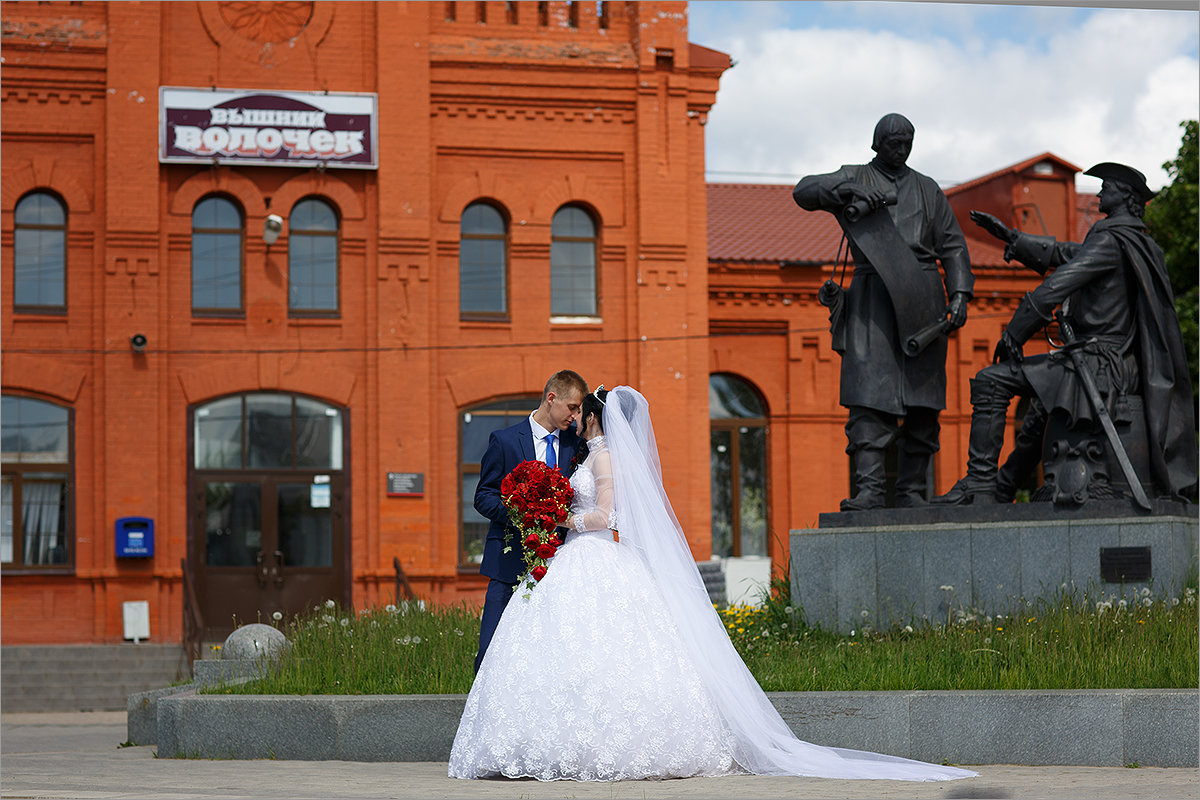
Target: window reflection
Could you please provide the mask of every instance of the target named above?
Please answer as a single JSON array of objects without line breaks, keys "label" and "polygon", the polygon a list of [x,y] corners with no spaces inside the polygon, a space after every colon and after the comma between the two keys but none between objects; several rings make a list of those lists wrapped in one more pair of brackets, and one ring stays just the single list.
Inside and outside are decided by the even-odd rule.
[{"label": "window reflection", "polygon": [[576,206],[566,206],[555,212],[551,227],[551,314],[567,316],[594,316],[597,312],[597,282],[596,277],[597,247],[596,224],[588,211]]},{"label": "window reflection", "polygon": [[248,393],[213,401],[197,408],[194,417],[194,466],[198,469],[276,469],[309,468],[340,470],[343,466],[343,413],[337,408],[313,399],[278,393]]},{"label": "window reflection", "polygon": [[53,309],[66,308],[66,239],[67,217],[65,206],[54,196],[46,192],[34,192],[20,199],[15,207],[13,241],[14,255],[13,306]]},{"label": "window reflection", "polygon": [[710,458],[711,462],[712,532],[713,555],[722,556],[768,556],[767,535],[767,420],[764,406],[755,388],[736,376],[725,374],[710,375],[709,389],[711,428]]},{"label": "window reflection", "polygon": [[460,414],[460,536],[459,563],[463,566],[477,565],[482,562],[483,548],[490,522],[473,508],[474,495],[478,486],[480,463],[491,433],[527,419],[540,400],[540,394],[500,401],[467,409]]}]

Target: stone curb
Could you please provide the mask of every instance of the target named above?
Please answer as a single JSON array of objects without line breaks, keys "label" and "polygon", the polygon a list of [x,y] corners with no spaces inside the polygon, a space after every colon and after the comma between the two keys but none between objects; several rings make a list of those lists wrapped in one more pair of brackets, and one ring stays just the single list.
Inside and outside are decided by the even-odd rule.
[{"label": "stone curb", "polygon": [[158,717],[158,702],[161,698],[177,695],[194,695],[196,689],[221,685],[237,685],[261,676],[266,667],[266,662],[259,660],[196,660],[193,665],[194,683],[133,694],[127,698],[127,741],[140,745],[157,743]]},{"label": "stone curb", "polygon": [[[798,737],[819,744],[885,753],[933,762],[1031,765],[1197,767],[1200,748],[1200,691],[1187,689],[1135,690],[840,692],[771,693],[767,694]],[[412,762],[447,761],[466,695],[331,696],[213,695],[177,692],[156,698],[158,757]]]}]

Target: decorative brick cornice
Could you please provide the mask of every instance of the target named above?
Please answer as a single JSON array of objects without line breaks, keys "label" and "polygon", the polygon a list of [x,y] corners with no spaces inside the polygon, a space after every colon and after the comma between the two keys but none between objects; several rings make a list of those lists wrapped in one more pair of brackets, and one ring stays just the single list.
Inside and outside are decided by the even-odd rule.
[{"label": "decorative brick cornice", "polygon": [[571,103],[562,103],[545,107],[509,104],[493,104],[434,101],[431,107],[431,117],[450,119],[503,119],[511,121],[534,121],[541,122],[552,121],[574,123],[609,123],[632,124],[636,118],[632,108],[618,108],[598,106],[594,103],[573,107]]},{"label": "decorative brick cornice", "polygon": [[687,258],[687,246],[683,244],[666,244],[640,243],[639,248],[639,259],[649,261],[684,262]]},{"label": "decorative brick cornice", "polygon": [[105,98],[105,90],[103,85],[95,86],[64,87],[60,86],[50,87],[35,87],[5,86],[0,96],[4,103],[13,102],[23,104],[34,102],[45,105],[53,102],[62,105],[78,104],[87,105]]},{"label": "decorative brick cornice", "polygon": [[105,234],[105,246],[111,248],[144,249],[157,249],[160,240],[159,235],[156,231],[133,231],[107,230]]},{"label": "decorative brick cornice", "polygon": [[816,303],[817,288],[815,286],[811,291],[799,290],[778,291],[774,290],[715,289],[710,287],[709,294],[710,305],[717,307],[768,306],[812,305]]},{"label": "decorative brick cornice", "polygon": [[428,256],[431,249],[429,240],[425,238],[380,236],[377,243],[378,251],[381,258],[393,255],[416,256]]},{"label": "decorative brick cornice", "polygon": [[536,260],[547,260],[550,256],[550,246],[548,242],[524,242],[510,244],[510,253],[513,258]]}]

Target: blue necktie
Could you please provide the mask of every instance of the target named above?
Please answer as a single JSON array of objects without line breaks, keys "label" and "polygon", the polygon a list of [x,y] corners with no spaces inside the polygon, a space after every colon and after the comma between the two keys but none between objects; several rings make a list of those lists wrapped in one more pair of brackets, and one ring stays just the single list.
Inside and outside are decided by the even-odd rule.
[{"label": "blue necktie", "polygon": [[545,438],[547,448],[546,452],[545,463],[552,468],[557,468],[557,457],[554,445],[556,433],[550,433]]}]

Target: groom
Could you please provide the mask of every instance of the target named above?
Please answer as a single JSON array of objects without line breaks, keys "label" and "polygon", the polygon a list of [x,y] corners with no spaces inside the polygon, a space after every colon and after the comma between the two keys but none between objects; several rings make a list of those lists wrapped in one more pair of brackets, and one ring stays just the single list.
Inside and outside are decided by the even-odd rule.
[{"label": "groom", "polygon": [[[535,460],[558,467],[568,478],[573,470],[572,460],[580,442],[573,427],[589,387],[579,374],[571,370],[560,370],[546,382],[540,406],[524,421],[492,433],[481,462],[479,483],[474,498],[474,508],[491,521],[486,538],[480,572],[490,578],[484,602],[478,651],[474,664],[476,674],[524,566],[520,544],[515,535],[509,536],[508,513],[501,499],[500,488],[502,479],[522,461]],[[503,548],[511,545],[512,549],[506,553]]]}]

